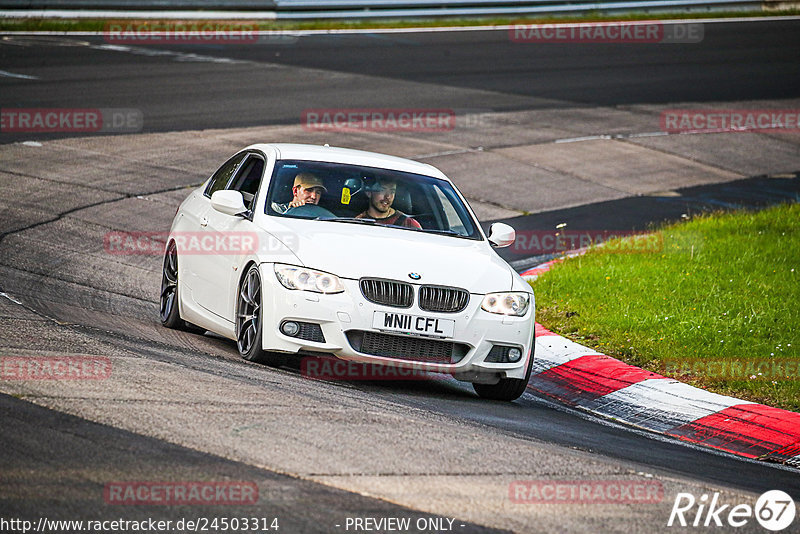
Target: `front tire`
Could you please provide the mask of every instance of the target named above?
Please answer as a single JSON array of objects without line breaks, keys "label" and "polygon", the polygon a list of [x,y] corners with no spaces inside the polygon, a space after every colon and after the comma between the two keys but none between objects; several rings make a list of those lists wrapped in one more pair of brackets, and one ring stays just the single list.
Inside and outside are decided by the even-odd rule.
[{"label": "front tire", "polygon": [[160,300],[160,319],[163,326],[173,329],[185,329],[185,322],[180,318],[178,299],[178,258],[176,246],[174,242],[170,242],[165,253],[162,274],[162,278]]},{"label": "front tire", "polygon": [[275,366],[280,364],[280,357],[275,354],[264,352],[262,345],[263,336],[262,291],[262,283],[258,266],[252,265],[243,278],[240,284],[237,297],[236,314],[236,329],[237,347],[242,358],[252,362]]},{"label": "front tire", "polygon": [[525,379],[507,378],[501,378],[497,384],[486,384],[474,383],[472,384],[475,391],[481,398],[492,400],[505,401],[513,401],[520,397],[526,389],[531,375],[533,360],[533,350],[532,348],[527,368]]}]

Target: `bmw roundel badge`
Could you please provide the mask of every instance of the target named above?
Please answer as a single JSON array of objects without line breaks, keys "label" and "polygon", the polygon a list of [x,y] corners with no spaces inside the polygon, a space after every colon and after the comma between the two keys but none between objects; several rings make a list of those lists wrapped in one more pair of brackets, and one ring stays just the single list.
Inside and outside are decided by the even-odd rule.
[{"label": "bmw roundel badge", "polygon": [[413,280],[417,280],[421,279],[421,275],[417,273],[413,272],[412,272],[408,274],[409,278],[410,278]]}]

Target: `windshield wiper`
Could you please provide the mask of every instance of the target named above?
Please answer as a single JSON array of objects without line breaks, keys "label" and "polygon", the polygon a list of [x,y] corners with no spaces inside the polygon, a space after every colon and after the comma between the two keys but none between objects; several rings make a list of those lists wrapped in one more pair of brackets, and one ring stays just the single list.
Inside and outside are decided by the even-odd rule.
[{"label": "windshield wiper", "polygon": [[376,224],[376,220],[368,218],[344,217],[336,217],[334,218],[329,217],[325,218],[318,218],[318,220],[331,221],[338,222],[353,223],[368,224],[372,225]]},{"label": "windshield wiper", "polygon": [[465,237],[464,235],[449,229],[445,230],[435,229],[424,229],[423,227],[422,231],[428,233],[433,233],[443,235],[448,235],[461,237]]}]

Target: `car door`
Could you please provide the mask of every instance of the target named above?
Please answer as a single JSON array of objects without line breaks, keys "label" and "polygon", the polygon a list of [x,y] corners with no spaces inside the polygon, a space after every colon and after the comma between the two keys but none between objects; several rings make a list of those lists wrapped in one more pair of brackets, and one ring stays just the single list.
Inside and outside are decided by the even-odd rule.
[{"label": "car door", "polygon": [[199,193],[193,193],[181,213],[181,223],[178,231],[173,237],[177,243],[182,282],[189,291],[189,297],[196,302],[194,289],[198,288],[199,292],[203,289],[198,278],[198,269],[202,267],[204,259],[202,254],[198,254],[195,246],[199,237],[207,224],[208,211],[211,210],[210,199],[213,192],[226,187],[247,154],[244,151],[233,156],[217,169],[211,177],[203,191]]},{"label": "car door", "polygon": [[195,301],[210,312],[229,321],[234,321],[234,307],[236,287],[240,274],[239,270],[246,258],[252,254],[258,246],[258,238],[252,220],[252,213],[248,211],[254,204],[264,172],[265,162],[263,155],[253,152],[248,152],[228,181],[224,189],[238,191],[242,194],[248,212],[244,215],[228,215],[217,211],[212,207],[209,197],[208,208],[200,219],[201,245],[201,256],[198,262],[196,271],[198,286],[194,292]]}]

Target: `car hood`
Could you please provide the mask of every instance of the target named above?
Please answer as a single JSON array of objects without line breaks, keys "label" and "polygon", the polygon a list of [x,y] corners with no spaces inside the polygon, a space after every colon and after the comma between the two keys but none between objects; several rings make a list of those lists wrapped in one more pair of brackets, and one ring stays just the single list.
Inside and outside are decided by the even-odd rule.
[{"label": "car hood", "polygon": [[[490,247],[487,242],[366,224],[294,219],[284,219],[269,231],[284,243],[305,266],[331,273],[343,278],[356,279],[363,277],[375,277],[400,280],[412,283],[452,286],[466,289],[472,293],[484,293],[511,290],[514,271]],[[417,281],[410,278],[409,273],[417,273],[421,278]],[[264,261],[277,261],[266,257]]]}]

